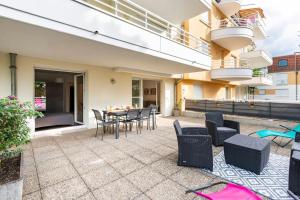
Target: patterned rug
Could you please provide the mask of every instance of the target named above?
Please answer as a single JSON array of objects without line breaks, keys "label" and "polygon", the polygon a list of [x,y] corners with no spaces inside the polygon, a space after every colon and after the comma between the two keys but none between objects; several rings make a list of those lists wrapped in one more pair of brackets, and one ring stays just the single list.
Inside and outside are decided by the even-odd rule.
[{"label": "patterned rug", "polygon": [[268,163],[260,175],[256,175],[256,174],[234,166],[226,164],[224,156],[224,152],[222,152],[214,158],[214,168],[213,174],[229,181],[235,183],[245,186],[260,194],[275,200],[292,200],[292,198],[287,194],[288,182],[289,158],[287,157],[274,154],[270,154],[270,158]]}]

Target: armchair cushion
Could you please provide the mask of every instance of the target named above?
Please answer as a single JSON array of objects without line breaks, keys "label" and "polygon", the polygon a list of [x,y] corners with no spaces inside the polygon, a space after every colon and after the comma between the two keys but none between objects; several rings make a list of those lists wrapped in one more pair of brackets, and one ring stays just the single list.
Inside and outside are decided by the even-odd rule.
[{"label": "armchair cushion", "polygon": [[224,121],[222,113],[216,112],[209,112],[205,114],[206,120],[214,122],[218,127],[223,127],[224,125]]},{"label": "armchair cushion", "polygon": [[182,134],[185,135],[208,135],[208,133],[207,128],[203,127],[184,127],[186,128],[182,128]]},{"label": "armchair cushion", "polygon": [[224,127],[227,127],[237,130],[238,135],[240,132],[240,123],[236,121],[228,120],[224,120]]},{"label": "armchair cushion", "polygon": [[237,130],[232,128],[226,127],[217,127],[217,131],[219,132],[226,133],[237,133]]}]

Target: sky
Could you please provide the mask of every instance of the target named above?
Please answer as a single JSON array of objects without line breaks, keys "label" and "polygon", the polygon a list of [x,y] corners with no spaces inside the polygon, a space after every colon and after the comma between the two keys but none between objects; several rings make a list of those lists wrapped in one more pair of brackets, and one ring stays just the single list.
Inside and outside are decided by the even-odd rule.
[{"label": "sky", "polygon": [[242,4],[249,3],[254,3],[260,7],[264,9],[266,16],[266,29],[268,37],[265,41],[258,42],[257,45],[258,48],[262,48],[267,50],[274,56],[292,54],[296,51],[300,52],[300,0],[246,0]]}]

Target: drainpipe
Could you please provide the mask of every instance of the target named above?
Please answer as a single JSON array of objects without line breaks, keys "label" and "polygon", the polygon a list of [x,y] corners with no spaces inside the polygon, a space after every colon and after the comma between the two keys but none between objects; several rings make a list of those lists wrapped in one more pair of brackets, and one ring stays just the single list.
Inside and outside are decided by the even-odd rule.
[{"label": "drainpipe", "polygon": [[298,99],[298,76],[297,61],[297,54],[298,56],[300,52],[295,52],[294,57],[295,55],[295,92],[296,102]]},{"label": "drainpipe", "polygon": [[13,53],[9,53],[10,59],[10,65],[9,69],[10,67],[11,77],[11,94],[12,96],[16,96],[17,94],[16,75],[16,71],[17,69],[16,64],[16,60],[17,54]]}]

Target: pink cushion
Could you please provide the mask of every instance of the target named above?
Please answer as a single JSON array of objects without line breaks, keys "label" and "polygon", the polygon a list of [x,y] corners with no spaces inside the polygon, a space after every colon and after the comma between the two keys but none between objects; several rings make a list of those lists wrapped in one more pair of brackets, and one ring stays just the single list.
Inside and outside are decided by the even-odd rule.
[{"label": "pink cushion", "polygon": [[233,183],[228,183],[224,189],[218,192],[207,194],[205,194],[201,192],[196,192],[197,195],[200,196],[204,197],[210,200],[231,200],[235,199],[242,200],[263,200],[252,191],[245,187],[239,185],[231,184]]}]

